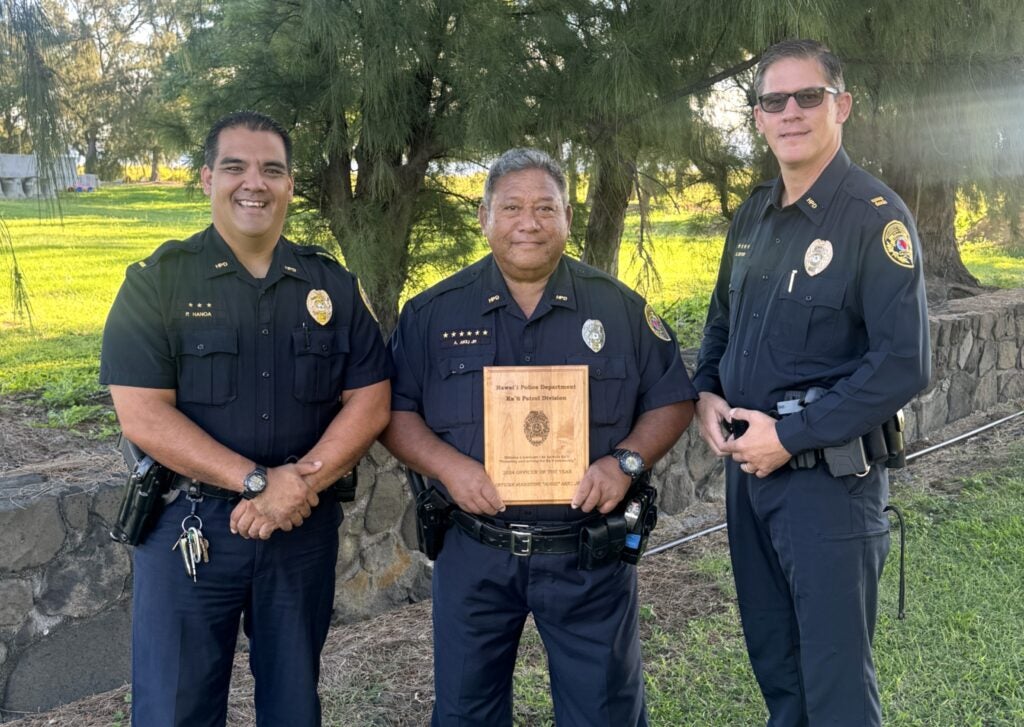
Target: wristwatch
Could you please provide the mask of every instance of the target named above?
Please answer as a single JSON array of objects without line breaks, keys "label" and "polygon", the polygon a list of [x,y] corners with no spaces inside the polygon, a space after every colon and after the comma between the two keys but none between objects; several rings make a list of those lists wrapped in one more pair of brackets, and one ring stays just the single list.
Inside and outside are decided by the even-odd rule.
[{"label": "wristwatch", "polygon": [[265,468],[261,466],[256,466],[255,469],[246,476],[243,481],[243,490],[241,494],[244,499],[252,499],[257,496],[265,490],[268,483],[267,472]]},{"label": "wristwatch", "polygon": [[644,469],[644,462],[642,456],[637,452],[625,449],[616,449],[610,454],[618,460],[620,468],[624,473],[634,480],[641,475]]}]

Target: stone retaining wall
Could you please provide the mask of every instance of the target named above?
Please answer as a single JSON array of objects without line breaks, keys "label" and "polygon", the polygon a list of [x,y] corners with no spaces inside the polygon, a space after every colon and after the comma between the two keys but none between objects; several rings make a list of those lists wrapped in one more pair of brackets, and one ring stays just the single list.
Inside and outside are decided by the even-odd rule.
[{"label": "stone retaining wall", "polygon": [[[130,549],[110,541],[106,533],[118,507],[122,467],[111,452],[107,480],[82,487],[50,468],[0,479],[0,717],[47,708],[120,685],[129,679],[129,612],[131,573]],[[934,372],[929,388],[906,408],[909,441],[917,441],[953,421],[1001,402],[1024,400],[1024,290],[1017,289],[949,303],[930,317]],[[336,623],[355,620],[429,596],[430,567],[415,551],[414,517],[400,466],[380,445],[375,445],[360,466],[358,500],[347,506],[337,570]],[[721,464],[703,447],[693,426],[655,470],[661,507],[669,522],[697,509],[700,503],[722,500]]]}]

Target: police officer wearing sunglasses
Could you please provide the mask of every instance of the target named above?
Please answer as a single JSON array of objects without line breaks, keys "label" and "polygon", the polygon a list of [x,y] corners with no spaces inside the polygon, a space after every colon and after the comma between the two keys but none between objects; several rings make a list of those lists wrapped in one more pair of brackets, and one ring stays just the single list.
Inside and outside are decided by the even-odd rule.
[{"label": "police officer wearing sunglasses", "polygon": [[725,457],[730,548],[742,622],[750,659],[775,727],[828,724],[862,727],[881,724],[879,697],[871,650],[880,575],[889,549],[887,464],[898,462],[900,445],[885,438],[898,432],[897,411],[927,384],[930,373],[928,326],[920,246],[912,217],[900,197],[852,162],[842,147],[842,127],[852,110],[838,58],[815,40],[782,41],[766,51],[756,71],[754,120],[780,165],[781,177],[758,186],[736,214],[729,231],[710,308],[694,381],[700,395],[697,410],[702,436],[717,456]]}]

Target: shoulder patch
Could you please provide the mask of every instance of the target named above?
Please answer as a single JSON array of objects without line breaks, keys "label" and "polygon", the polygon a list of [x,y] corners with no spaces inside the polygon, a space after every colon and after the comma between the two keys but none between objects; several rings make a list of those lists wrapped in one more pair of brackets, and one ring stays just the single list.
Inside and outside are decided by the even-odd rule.
[{"label": "shoulder patch", "polygon": [[357,281],[358,290],[362,301],[368,311],[375,322],[379,324],[379,322],[374,309],[366,292],[360,281]]},{"label": "shoulder patch", "polygon": [[644,311],[644,317],[651,331],[660,339],[667,342],[671,342],[671,337],[665,325],[649,304],[646,304]]},{"label": "shoulder patch", "polygon": [[887,256],[895,263],[903,267],[914,268],[914,257],[911,236],[907,228],[901,221],[893,220],[886,225],[882,233],[882,243]]}]

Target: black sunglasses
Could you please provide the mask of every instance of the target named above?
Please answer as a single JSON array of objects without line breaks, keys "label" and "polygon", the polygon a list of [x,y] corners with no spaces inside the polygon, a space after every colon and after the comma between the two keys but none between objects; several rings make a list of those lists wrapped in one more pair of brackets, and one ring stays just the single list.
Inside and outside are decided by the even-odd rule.
[{"label": "black sunglasses", "polygon": [[792,93],[769,93],[759,96],[757,100],[763,111],[769,113],[777,113],[783,111],[786,107],[790,97],[794,97],[799,107],[805,109],[817,107],[823,102],[825,93],[837,94],[841,93],[837,89],[829,86],[804,88]]}]

